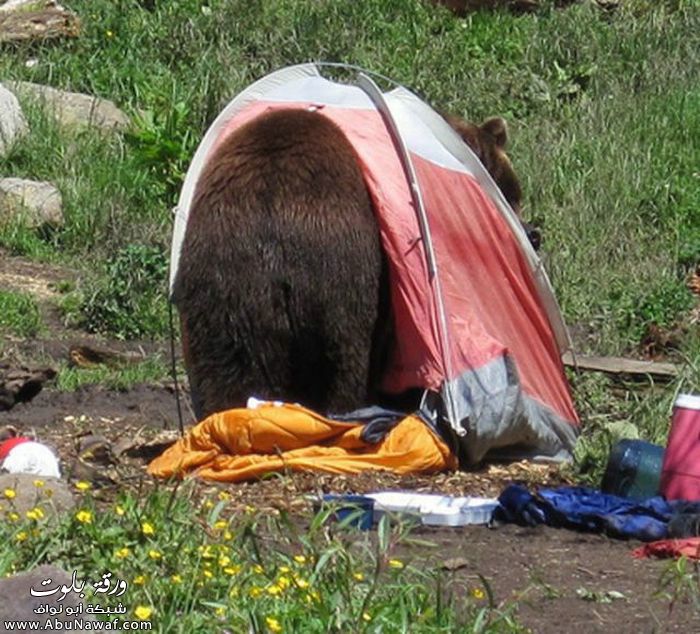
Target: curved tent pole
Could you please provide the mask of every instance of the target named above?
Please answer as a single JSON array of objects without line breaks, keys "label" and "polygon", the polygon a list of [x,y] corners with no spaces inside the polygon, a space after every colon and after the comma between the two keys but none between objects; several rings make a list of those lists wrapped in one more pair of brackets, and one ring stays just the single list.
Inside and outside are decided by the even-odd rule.
[{"label": "curved tent pole", "polygon": [[[413,206],[416,212],[421,232],[421,236],[425,249],[426,264],[438,314],[438,327],[440,338],[441,353],[445,377],[453,377],[451,364],[450,345],[446,312],[437,269],[437,264],[426,211],[421,190],[415,170],[406,146],[382,92],[375,83],[367,74],[360,72],[358,76],[357,85],[368,95],[380,114],[399,157],[411,194]],[[458,436],[466,436],[467,430],[461,425],[449,385],[447,383],[444,390],[446,414],[447,421]]]}]

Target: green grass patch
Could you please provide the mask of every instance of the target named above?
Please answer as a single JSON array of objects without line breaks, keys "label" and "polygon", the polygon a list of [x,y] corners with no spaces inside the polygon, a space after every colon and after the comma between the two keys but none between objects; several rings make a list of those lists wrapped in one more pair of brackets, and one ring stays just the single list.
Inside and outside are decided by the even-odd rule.
[{"label": "green grass patch", "polygon": [[31,295],[22,293],[0,290],[0,330],[17,337],[28,338],[36,336],[42,330],[42,321],[38,305]]},{"label": "green grass patch", "polygon": [[56,381],[56,388],[61,391],[74,391],[86,385],[99,384],[111,389],[125,391],[136,385],[154,383],[168,378],[171,372],[169,364],[159,356],[156,356],[137,363],[132,363],[117,367],[78,368],[66,365],[60,368]]},{"label": "green grass patch", "polygon": [[[382,520],[375,535],[337,524],[329,531],[330,509],[321,510],[304,529],[284,514],[265,517],[251,509],[249,514],[230,514],[228,493],[223,492],[199,504],[176,488],[171,492],[163,490],[140,496],[125,494],[110,508],[99,507],[89,491],[80,492],[76,510],[53,519],[33,509],[27,518],[19,518],[6,498],[3,503],[5,520],[0,525],[0,575],[44,563],[53,563],[91,582],[110,571],[112,589],[122,579],[128,586],[118,597],[94,593],[89,582],[84,602],[116,607],[119,602],[127,609],[126,620],[150,620],[155,632],[211,632],[227,630],[237,632],[402,632],[431,633],[464,631],[493,632],[521,632],[510,605],[498,606],[491,601],[491,589],[475,583],[474,592],[460,595],[450,592],[449,573],[398,557],[397,550],[411,539],[404,526]],[[39,486],[36,497],[40,500],[43,488]]]},{"label": "green grass patch", "polygon": [[99,333],[123,339],[164,337],[168,333],[169,323],[166,282],[168,266],[163,247],[133,244],[123,248],[107,259],[102,268],[87,279],[80,289],[67,295],[61,305],[69,321],[91,332]]}]

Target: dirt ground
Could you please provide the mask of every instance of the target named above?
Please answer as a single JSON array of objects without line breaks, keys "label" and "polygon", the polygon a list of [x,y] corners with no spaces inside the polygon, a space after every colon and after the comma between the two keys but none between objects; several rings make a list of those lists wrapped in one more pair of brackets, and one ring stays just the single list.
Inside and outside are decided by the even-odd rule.
[{"label": "dirt ground", "polygon": [[[700,609],[684,598],[672,601],[660,593],[660,579],[672,562],[634,559],[630,553],[640,543],[544,527],[534,529],[508,525],[495,528],[479,526],[460,528],[416,528],[414,536],[433,543],[433,547],[402,545],[401,557],[423,569],[429,563],[444,568],[456,587],[466,592],[481,585],[480,574],[488,583],[499,605],[517,601],[516,614],[519,621],[536,633],[583,632],[700,632]],[[33,400],[0,413],[0,425],[12,424],[58,449],[67,478],[91,479],[106,495],[148,479],[144,471],[149,459],[165,445],[147,445],[153,438],[166,441],[177,436],[178,418],[172,381],[156,385],[140,385],[127,391],[113,391],[100,386],[89,386],[70,393],[59,392],[49,383]],[[531,488],[567,483],[566,473],[552,466],[518,463],[509,465],[489,465],[475,472],[443,474],[429,477],[368,474],[352,477],[305,474],[227,486],[233,497],[234,512],[250,504],[263,513],[284,507],[294,512],[302,522],[312,513],[305,497],[307,493],[394,490],[413,490],[448,494],[497,496],[510,481],[525,481]],[[143,351],[136,345],[102,341],[78,332],[64,330],[49,305],[50,334],[40,340],[5,342],[0,362],[58,366],[74,343],[104,346],[126,350]],[[51,301],[51,284],[41,281],[43,272],[0,254],[0,276],[5,284],[10,273],[26,273]],[[94,463],[79,459],[80,448],[87,438],[109,449],[102,462]],[[167,346],[149,346],[147,355],[160,351],[167,359]],[[192,421],[187,409],[183,408],[186,425]],[[203,485],[203,493],[216,488]]]}]

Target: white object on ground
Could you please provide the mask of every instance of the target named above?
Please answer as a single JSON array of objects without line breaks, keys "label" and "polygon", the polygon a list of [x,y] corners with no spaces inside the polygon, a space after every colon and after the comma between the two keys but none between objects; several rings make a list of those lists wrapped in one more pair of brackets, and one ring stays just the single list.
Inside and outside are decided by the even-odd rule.
[{"label": "white object on ground", "polygon": [[2,463],[2,468],[12,474],[17,474],[21,473],[32,474],[39,476],[60,478],[60,471],[58,459],[51,449],[45,445],[34,441],[27,441],[19,444],[12,448],[5,459]]},{"label": "white object on ground", "polygon": [[408,492],[378,492],[365,495],[375,500],[374,513],[374,521],[378,520],[384,513],[390,513],[405,514],[415,516],[425,525],[442,526],[462,526],[472,524],[485,524],[490,521],[494,511],[498,506],[498,501],[493,498],[474,497],[470,496],[456,497],[433,494],[423,494]]}]

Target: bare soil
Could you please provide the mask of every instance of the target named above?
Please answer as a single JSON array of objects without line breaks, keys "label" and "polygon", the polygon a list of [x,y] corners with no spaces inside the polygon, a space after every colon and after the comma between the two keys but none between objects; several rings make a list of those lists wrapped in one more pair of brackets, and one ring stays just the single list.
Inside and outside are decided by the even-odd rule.
[{"label": "bare soil", "polygon": [[[469,592],[487,582],[496,604],[506,607],[512,603],[518,620],[536,633],[585,632],[700,632],[700,597],[693,602],[682,596],[675,601],[661,593],[660,580],[672,562],[634,559],[630,553],[641,543],[544,527],[534,529],[508,525],[496,528],[477,526],[461,528],[416,528],[413,535],[434,545],[401,545],[401,558],[424,569],[430,564],[444,568],[455,592]],[[51,383],[31,401],[0,413],[0,425],[11,424],[55,447],[61,458],[67,478],[92,478],[103,495],[112,496],[123,487],[149,484],[145,469],[155,450],[143,445],[163,433],[177,434],[178,416],[172,381],[153,385],[138,385],[127,391],[114,391],[95,384],[72,392],[60,392]],[[303,524],[312,515],[307,493],[394,490],[413,490],[458,495],[497,495],[510,481],[526,482],[531,488],[569,483],[567,472],[552,466],[517,463],[508,465],[487,465],[473,472],[401,477],[388,474],[365,474],[354,477],[307,474],[295,474],[225,487],[232,495],[232,512],[241,512],[248,505],[265,514],[284,508],[292,512]],[[51,319],[49,335],[40,340],[5,343],[0,360],[58,365],[73,343],[89,341],[123,351],[167,354],[167,345],[108,342],[63,328],[59,319]],[[43,302],[52,302],[51,285],[61,275],[52,270],[0,255],[0,279],[28,274],[34,281],[23,289],[39,288]],[[105,439],[111,457],[103,464],[87,464],[79,459],[79,447],[86,434]],[[200,493],[204,496],[223,487],[202,483]],[[183,406],[186,427],[193,423],[187,407]]]}]

